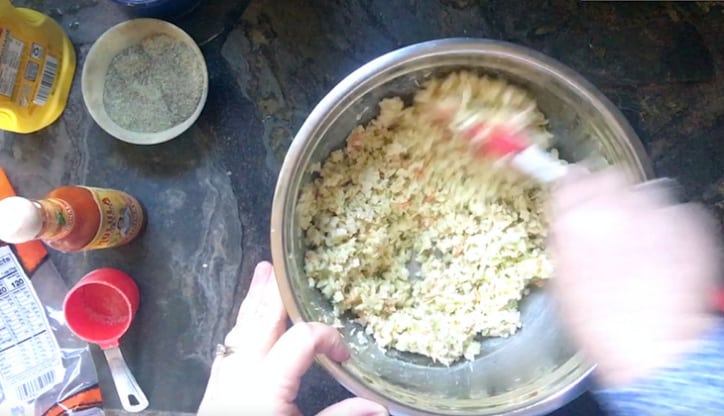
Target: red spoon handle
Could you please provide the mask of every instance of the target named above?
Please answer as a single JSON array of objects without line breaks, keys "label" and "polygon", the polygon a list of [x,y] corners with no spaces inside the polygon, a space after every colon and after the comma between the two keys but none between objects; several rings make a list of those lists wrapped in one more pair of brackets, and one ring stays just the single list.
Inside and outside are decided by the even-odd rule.
[{"label": "red spoon handle", "polygon": [[724,313],[724,289],[720,289],[715,292],[714,297],[714,303],[715,307],[720,313]]},{"label": "red spoon handle", "polygon": [[462,132],[463,136],[473,144],[481,155],[499,158],[519,153],[526,149],[529,145],[526,140],[522,137],[501,126],[490,126],[483,123],[477,123]]}]

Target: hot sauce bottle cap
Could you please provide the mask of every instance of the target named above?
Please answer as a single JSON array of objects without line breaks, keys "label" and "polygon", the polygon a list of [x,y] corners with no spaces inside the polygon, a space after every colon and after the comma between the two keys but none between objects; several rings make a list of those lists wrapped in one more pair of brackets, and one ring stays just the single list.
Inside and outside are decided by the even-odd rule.
[{"label": "hot sauce bottle cap", "polygon": [[13,196],[0,200],[0,240],[12,244],[17,244],[27,242],[36,239],[42,230],[43,224],[43,215],[37,204],[32,201],[25,198]]}]

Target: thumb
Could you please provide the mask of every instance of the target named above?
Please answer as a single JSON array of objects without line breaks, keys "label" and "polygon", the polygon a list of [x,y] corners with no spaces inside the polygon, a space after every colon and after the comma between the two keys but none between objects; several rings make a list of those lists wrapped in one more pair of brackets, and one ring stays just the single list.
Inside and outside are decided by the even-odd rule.
[{"label": "thumb", "polygon": [[382,406],[374,402],[360,398],[350,398],[330,406],[318,413],[317,416],[387,416],[388,414],[387,410]]}]

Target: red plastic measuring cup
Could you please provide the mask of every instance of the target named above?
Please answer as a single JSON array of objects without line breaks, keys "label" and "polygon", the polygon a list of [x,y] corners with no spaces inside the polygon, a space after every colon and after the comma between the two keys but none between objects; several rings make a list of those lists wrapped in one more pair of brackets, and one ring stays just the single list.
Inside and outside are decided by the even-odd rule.
[{"label": "red plastic measuring cup", "polygon": [[138,288],[132,278],[120,270],[105,268],[93,271],[82,278],[67,294],[64,303],[64,312],[66,321],[70,329],[80,338],[88,342],[97,344],[104,351],[123,409],[130,412],[139,412],[148,407],[148,401],[126,364],[119,347],[119,340],[128,329],[138,308],[140,297]]}]

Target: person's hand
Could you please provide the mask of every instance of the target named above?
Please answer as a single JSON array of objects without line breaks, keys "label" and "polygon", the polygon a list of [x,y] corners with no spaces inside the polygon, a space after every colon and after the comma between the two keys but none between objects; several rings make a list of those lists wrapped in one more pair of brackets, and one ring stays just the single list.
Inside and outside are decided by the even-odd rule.
[{"label": "person's hand", "polygon": [[[202,416],[234,415],[288,416],[301,414],[295,403],[302,375],[311,367],[315,354],[323,354],[335,361],[343,361],[350,358],[339,333],[331,327],[318,323],[300,323],[285,332],[286,313],[278,289],[271,264],[264,262],[257,265],[248,294],[241,306],[236,324],[225,339],[226,354],[219,354],[213,363],[209,383],[198,413]],[[333,405],[319,413],[320,416],[368,416],[387,415],[386,409],[379,404],[359,398],[352,398]]]},{"label": "person's hand", "polygon": [[666,364],[691,347],[693,342],[708,328],[712,320],[709,313],[715,282],[721,271],[715,222],[699,207],[693,204],[675,204],[671,194],[664,186],[632,186],[617,172],[607,171],[594,174],[577,173],[575,178],[568,178],[553,191],[549,248],[556,267],[556,276],[551,283],[563,320],[586,356],[598,365],[596,374],[605,385],[619,385],[633,381]]}]

